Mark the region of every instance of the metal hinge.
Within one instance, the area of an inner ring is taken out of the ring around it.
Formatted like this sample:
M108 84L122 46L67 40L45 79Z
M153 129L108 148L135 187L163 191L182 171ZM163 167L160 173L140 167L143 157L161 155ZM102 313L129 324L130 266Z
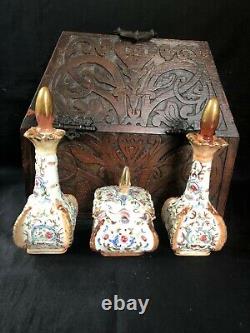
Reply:
M55 118L54 123L54 127L61 129L64 129L66 132L65 136L69 139L71 140L80 137L84 132L89 131L93 132L97 130L97 129L94 123L94 119L93 118L89 116L75 115L74 116L68 115L57 115Z

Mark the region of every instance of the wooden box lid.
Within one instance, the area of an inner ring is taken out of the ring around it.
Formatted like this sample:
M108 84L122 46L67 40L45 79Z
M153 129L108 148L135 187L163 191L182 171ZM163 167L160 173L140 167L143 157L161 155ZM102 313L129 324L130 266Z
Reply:
M194 130L199 129L199 122L204 105L210 97L216 95L219 101L222 112L217 135L225 137L238 137L238 133L236 128L207 42L176 40L154 38L149 41L133 43L122 39L116 35L111 35L71 32L63 32L61 36L38 88L44 85L48 85L52 91L56 116L55 126L67 129L81 129L96 130L103 132L122 132L160 134ZM31 126L34 121L27 115L22 124L22 129L26 129ZM31 108L35 105L33 100Z

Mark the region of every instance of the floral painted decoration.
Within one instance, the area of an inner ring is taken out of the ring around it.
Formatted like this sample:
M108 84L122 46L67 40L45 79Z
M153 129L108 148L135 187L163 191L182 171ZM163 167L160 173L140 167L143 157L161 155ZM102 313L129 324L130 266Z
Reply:
M90 243L91 250L100 251L102 255L110 256L133 256L142 254L146 252L155 250L158 245L158 237L154 229L153 221L155 218L155 214L153 205L150 194L145 190L139 187L131 186L130 184L129 169L125 167L123 173L127 178L124 183L119 186L108 186L97 189L95 192L93 207L93 220L94 218L92 233Z
M207 105L204 111L201 121L201 133L188 133L187 137L191 144L193 149L193 160L189 178L183 195L178 198L171 198L166 201L162 209L162 218L168 232L171 246L176 255L204 256L209 255L211 251L217 251L221 249L226 241L227 233L225 224L222 218L209 201L209 187L211 168L213 157L217 150L227 146L227 142L213 135L218 124L219 116L219 106L216 98L212 98Z
M56 149L59 142L65 133L64 130L54 129L52 125L53 120L52 107L52 101L48 88L44 87L39 92L36 103L36 116L38 123L38 127L32 127L25 132L24 136L30 140L35 147L35 157L36 161L35 166L36 173L33 193L29 197L27 202L22 212L16 220L13 230L13 236L15 244L19 247L23 248L30 254L57 254L64 253L72 243L78 209L78 205L74 196L69 194L63 194L60 189L58 174Z

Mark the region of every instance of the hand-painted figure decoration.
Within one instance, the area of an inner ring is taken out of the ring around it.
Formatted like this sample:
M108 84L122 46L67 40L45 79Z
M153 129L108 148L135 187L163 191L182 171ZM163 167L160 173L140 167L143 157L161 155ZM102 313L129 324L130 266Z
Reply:
M205 256L210 254L210 251L218 251L223 247L227 236L226 227L222 218L209 201L209 187L211 167L214 154L220 149L228 145L226 141L221 138L217 138L214 134L219 122L219 104L215 97L210 99L204 110L201 120L200 133L188 133L187 137L193 149L193 160L190 175L183 195L178 198L171 198L166 201L162 209L162 218L168 232L171 246L176 255L191 256Z
M77 201L73 195L63 194L60 188L58 176L57 159L56 151L58 143L64 135L66 131L53 128L52 98L48 87L42 87L39 91L36 101L35 109L35 113L38 125L27 130L23 135L34 144L36 161L35 168L36 172L34 189L27 202L22 212L16 220L13 231L13 236L15 244L19 247L26 249L27 253L32 254L60 254L66 252L73 240L73 234L75 226L78 207Z
M153 223L155 216L153 204L150 194L145 190L139 187L130 186L130 175L129 168L125 166L120 181L119 186L108 186L97 189L95 193L93 208L93 216L94 220L90 244L91 249L95 251L100 251L103 256L137 256L149 251L154 251L158 245L158 237L155 231Z

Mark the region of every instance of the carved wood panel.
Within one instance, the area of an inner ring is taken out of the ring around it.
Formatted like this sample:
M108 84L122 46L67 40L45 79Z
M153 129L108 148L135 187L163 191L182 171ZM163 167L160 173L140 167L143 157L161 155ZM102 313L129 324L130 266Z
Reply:
M113 131L143 133L159 133L185 131L192 129L198 129L201 113L206 102L211 96L218 95L223 110L229 108L223 96L219 94L214 77L211 77L211 57L207 44L200 42L160 40L155 38L150 42L133 43L126 41L121 41L117 36L89 34L71 34L70 36L65 35L61 47L59 44L56 58L52 58L54 70L49 77L48 82L53 92L56 113L58 122L65 116L79 124L79 116L83 119L90 117L94 120L97 129L101 131ZM228 126L223 114L229 110L224 110L220 119L219 132L223 134L227 132Z

